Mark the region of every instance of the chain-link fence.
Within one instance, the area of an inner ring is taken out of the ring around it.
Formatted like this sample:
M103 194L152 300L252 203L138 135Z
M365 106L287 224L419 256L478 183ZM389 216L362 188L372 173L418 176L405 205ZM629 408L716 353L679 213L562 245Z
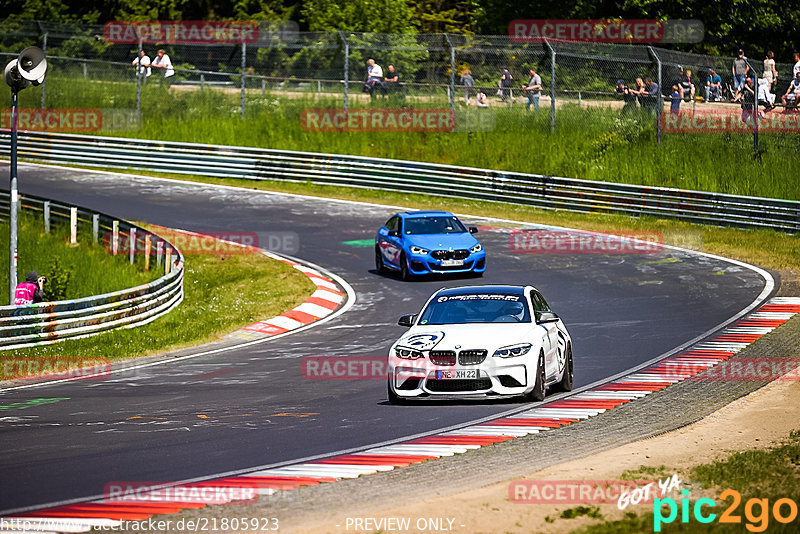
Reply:
M252 99L278 95L336 102L344 109L368 105L376 100L401 107L448 107L453 111L470 107L500 107L549 111L553 129L558 115L594 106L610 107L655 117L661 134L659 118L671 104L674 86L678 86L684 110L728 103L736 96L735 77L731 70L735 58L706 56L641 45L564 42L515 43L507 36L432 34L388 34L337 32L294 32L288 40L275 31L255 42L192 44L113 44L105 40L102 26L7 20L0 22L0 54L10 61L26 45L44 48L49 64L47 79L39 91L28 91L23 104L32 107L77 107L126 110L135 118L149 112L142 95L165 86L174 92L216 90L238 96L238 111L243 115ZM152 61L163 48L172 60L175 75L165 78L162 69L151 69L150 76L138 76L133 63L141 48ZM771 88L779 100L792 78L792 64L779 62L777 83ZM383 79L398 76L397 84L385 81L368 86L367 61L371 58L381 67ZM721 87L707 95L705 84L712 68L721 76ZM540 89L524 90L532 77L531 70L541 79ZM750 60L749 67L761 78L763 61ZM694 88L687 83L687 71L691 71Z

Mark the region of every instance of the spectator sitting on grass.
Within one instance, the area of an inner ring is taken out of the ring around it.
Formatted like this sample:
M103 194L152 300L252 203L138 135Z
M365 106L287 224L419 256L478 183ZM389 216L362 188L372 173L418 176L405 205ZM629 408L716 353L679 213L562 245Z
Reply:
M471 88L475 85L473 76L471 74L471 70L467 67L462 73L460 79L460 83L465 87L464 91L465 95L465 105L469 105L469 101L471 94Z
M677 85L673 85L672 92L669 97L665 97L665 100L671 101L670 114L678 114L680 110L680 105L683 98L680 90L680 86L676 84Z
M784 95L782 95L782 103L784 107L789 106L791 102L792 107L796 106L798 102L798 98L800 95L800 69L795 74L795 78L791 82Z
M742 49L739 49L737 58L734 59L731 70L733 76L734 84L735 94L732 100L734 102L741 100L742 96L742 91L745 85L745 79L750 69L746 58Z
M35 271L30 271L27 276L25 282L20 283L15 287L14 302L15 305L26 305L43 301L44 300L43 285L46 281L46 277L39 277Z
M692 75L692 71L689 69L685 69L681 77L679 87L681 98L686 98L687 93L688 91L689 101L694 100L695 96L695 81Z
M477 107L489 107L488 99L485 93L481 92L479 92L476 96L476 103Z
M716 73L715 69L710 69L707 79L706 84L705 101L710 103L712 95L715 101L719 99L722 82L720 75Z

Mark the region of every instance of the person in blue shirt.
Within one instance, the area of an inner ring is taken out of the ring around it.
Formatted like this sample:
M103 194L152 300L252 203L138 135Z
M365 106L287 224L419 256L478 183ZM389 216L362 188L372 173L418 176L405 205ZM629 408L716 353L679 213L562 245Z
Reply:
M705 90L705 102L711 102L711 96L713 96L715 100L719 99L720 92L722 85L722 81L720 75L716 73L715 69L710 69L707 80Z
M670 113L674 114L678 114L680 110L680 105L682 98L682 96L678 85L673 85L672 92L668 98L671 102Z
M645 79L646 96L642 100L643 107L647 107L656 115L662 104L660 89L658 84L649 77Z

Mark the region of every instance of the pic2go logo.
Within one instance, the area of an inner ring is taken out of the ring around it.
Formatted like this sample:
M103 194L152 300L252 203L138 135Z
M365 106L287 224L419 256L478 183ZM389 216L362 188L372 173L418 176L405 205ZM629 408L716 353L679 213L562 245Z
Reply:
M769 527L770 513L778 523L787 524L796 520L798 515L798 507L796 502L789 498L781 498L776 500L770 509L769 499L763 498L751 498L744 504L745 528L751 532L763 532ZM708 509L717 507L715 500L708 498L702 498L691 504L688 497L689 491L683 489L680 507L681 523L686 524L690 523L690 511L694 517L694 520L700 523L707 524L717 520L717 514L713 513ZM654 511L654 532L661 532L663 524L673 523L677 518L679 510L676 501L671 498L660 499L656 498L653 503ZM729 497L733 500L723 513L719 515L718 523L742 524L742 517L736 513L742 501L741 493L732 489L726 489L720 495L720 499L726 501ZM667 517L663 516L667 510Z

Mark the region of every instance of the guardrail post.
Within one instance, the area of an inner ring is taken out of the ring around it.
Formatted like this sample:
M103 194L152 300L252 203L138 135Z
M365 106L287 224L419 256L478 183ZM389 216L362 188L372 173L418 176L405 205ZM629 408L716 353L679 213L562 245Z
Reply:
M157 243L156 250L156 263L157 267L160 267L162 263L163 259L164 245L164 241L160 239Z
M129 261L132 266L135 260L136 244L136 228L131 227L129 235Z
M77 245L77 235L78 217L77 219L78 211L78 207L70 207L70 245Z
M44 227L45 233L49 234L51 230L50 217L50 209L51 205L50 201L45 201L43 204Z
M147 234L144 239L144 271L150 271L151 241L151 235Z
M261 95L263 99L265 97L266 85L266 79L262 77L261 80Z
M321 97L321 81L319 80L317 80L317 99L318 103Z
M83 62L85 63L82 63L83 76L84 78L88 78L87 63Z
M112 245L111 247L112 251L112 255L116 256L118 254L119 236L119 220L114 220L112 224Z
M171 272L172 252L171 246L170 248L169 245L166 249L165 258L165 275L170 273Z
M93 242L98 244L99 238L99 214L92 214L92 224Z
M579 108L582 104L581 92L579 89L578 94L578 98Z
M205 79L204 74L200 74L200 81L201 91L204 90L205 83Z

